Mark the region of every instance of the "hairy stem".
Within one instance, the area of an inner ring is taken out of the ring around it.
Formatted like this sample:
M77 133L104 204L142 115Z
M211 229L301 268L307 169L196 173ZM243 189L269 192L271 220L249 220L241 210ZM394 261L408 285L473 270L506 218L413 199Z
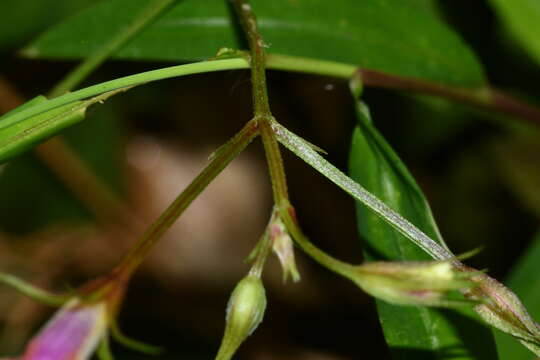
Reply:
M477 88L463 88L434 83L419 79L409 78L388 74L373 70L365 69L357 69L358 73L364 85L369 86L414 92L440 97L464 103L505 114L540 125L540 109L530 105L494 89L488 86Z
M419 229L357 183L351 179L321 156L308 144L298 136L292 133L279 124L274 123L273 126L280 142L299 157L341 188L357 200L361 202L429 254L435 259L440 260L455 260L454 256L448 250L441 246Z
M268 101L265 71L266 64L263 39L259 33L255 16L247 0L233 0L237 14L240 19L250 46L253 94L255 118L259 125L262 140L264 145L272 186L275 206L287 229L302 248L306 252L320 263L339 274L346 276L351 266L332 257L312 245L302 232L296 221L293 208L290 203L287 189L286 176L277 136L273 124L278 124L271 113ZM313 67L321 66L321 63L312 63ZM348 73L350 69L346 70L340 69L344 73ZM291 58L283 58L280 60L291 60ZM338 66L331 69L338 69Z
M250 3L246 0L233 0L235 9L249 43L250 51L251 78L253 102L255 119L259 124L261 136L265 151L272 185L274 201L277 205L288 202L288 193L285 172L278 142L270 125L273 118L271 112L267 94L266 71L266 63L264 47L264 42L258 29L256 18L252 10Z
M153 224L149 227L136 244L124 258L117 269L121 273L130 275L146 257L154 246L162 236L186 209L210 183L258 134L258 127L256 121L249 121L242 130L238 133L226 144L216 152L209 164L168 207Z

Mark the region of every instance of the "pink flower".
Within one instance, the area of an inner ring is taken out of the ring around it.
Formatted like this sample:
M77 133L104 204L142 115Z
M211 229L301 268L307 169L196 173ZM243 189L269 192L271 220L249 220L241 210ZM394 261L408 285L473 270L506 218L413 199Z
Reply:
M82 360L89 359L95 350L99 343L105 337L107 330L107 308L105 302L83 303L78 298L74 298L63 306L56 314L41 330L38 335L31 340L25 352L19 360Z

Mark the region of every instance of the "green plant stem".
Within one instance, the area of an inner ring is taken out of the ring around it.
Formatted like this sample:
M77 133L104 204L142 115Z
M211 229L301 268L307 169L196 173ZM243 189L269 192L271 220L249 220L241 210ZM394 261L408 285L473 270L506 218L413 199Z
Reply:
M313 74L323 76L327 76L344 79L349 79L357 71L358 67L356 65L316 59L307 58L276 54L266 54L266 67L269 69L296 72L308 74Z
M252 10L250 3L246 0L234 0L234 6L237 14L249 43L250 53L251 79L255 120L258 122L267 160L272 186L274 201L278 207L285 203L288 203L288 193L285 173L282 159L278 143L270 124L273 119L270 108L267 94L266 71L266 63L264 47L264 42L258 29L256 18Z
M133 86L164 79L202 73L250 68L247 60L243 58L233 58L231 59L205 61L169 67L128 76L108 81L60 96L38 105L33 106L3 120L0 125L0 130L29 117L65 104L123 87ZM385 80L372 76L366 84L367 86L381 87L418 92L442 97L459 101L498 112L516 116L536 124L540 123L540 110L521 101L489 88L483 88L487 95L479 96L481 89L466 89L460 92L461 96L455 97L444 91L410 85L422 82L416 79L407 79L407 84L399 84L405 78L387 74L383 74L389 77ZM332 76L349 80L350 75L354 73L355 66L346 64L273 54L267 57L267 67L272 69L302 72L311 74ZM388 78L394 79L395 84L390 84ZM432 86L441 86L431 83L426 83ZM363 71L365 81L365 74L368 69ZM305 68L301 65L305 63Z
M250 56L251 76L253 101L255 117L267 117L271 115L267 92L266 73L266 63L264 47L264 42L257 27L257 21L250 4L248 0L233 0L235 9L249 44L250 52Z
M209 164L203 170L144 233L137 243L124 258L117 268L118 273L129 276L139 265L146 257L153 247L163 235L184 211L198 196L207 186L253 139L258 133L258 126L255 121L251 121L246 124L242 130L238 133L226 144L216 152Z
M52 294L43 290L23 281L16 277L12 275L0 272L0 282L15 289L21 293L29 297L42 303L47 304L53 306L61 306L67 302L71 297L71 296Z
M31 107L21 111L3 120L0 124L0 130L27 118L52 109L81 99L84 99L117 89L140 85L149 82L187 75L227 70L244 69L249 67L247 61L241 58L223 60L207 61L169 67L128 76L105 82L62 95Z
M133 228L135 222L123 201L92 170L64 140L61 136L57 136L39 145L36 149L37 155L76 196L80 201L88 207L102 224L119 223L126 229ZM103 44L64 77L49 93L48 97L53 98L70 91L81 83L85 78L108 58L151 23L177 0L153 0L129 23L124 26L120 31L112 36L109 41Z
M276 206L280 208L289 202L288 197L288 192L285 172L279 146L269 122L265 121L260 121L259 123L262 142L264 147L271 180L274 200Z
M49 94L50 97L55 97L73 89L81 82L96 68L104 61L123 46L143 29L151 23L177 0L154 0L141 10L138 16L133 19L131 23L127 24L120 32L116 33L113 37L90 56L88 57L74 69L62 80L53 88Z
M350 274L354 272L354 268L355 266L339 260L329 255L317 247L312 243L309 240L303 233L297 222L294 209L290 204L289 206L283 207L279 210L279 214L285 226L297 244L310 256L316 261L333 272L345 277L350 278Z
M271 248L271 242L269 236L268 231L265 232L257 245L256 251L257 251L256 255L249 273L260 278L261 277L266 260Z
M263 142L272 184L275 206L287 229L302 248L315 259L323 265L344 276L352 266L331 257L313 245L309 241L303 234L295 219L291 214L294 214L294 209L290 204L287 190L286 177L278 141L272 124L277 122L272 116L268 101L265 71L266 65L263 40L258 30L256 19L250 5L247 0L234 0L235 9L242 24L250 46L253 95L255 118L259 124L261 136ZM312 69L322 65L321 63L312 63ZM291 66L299 67L297 62L290 62ZM353 69L347 69L348 73ZM264 248L260 253L265 252ZM282 61L287 59L282 57ZM289 61L293 58L288 57Z

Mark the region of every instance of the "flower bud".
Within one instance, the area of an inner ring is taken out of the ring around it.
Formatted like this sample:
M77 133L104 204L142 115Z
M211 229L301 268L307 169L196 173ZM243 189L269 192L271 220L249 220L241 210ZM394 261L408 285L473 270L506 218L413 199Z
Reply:
M448 297L450 291L470 288L475 285L469 278L475 274L460 272L454 268L450 262L440 261L433 262L376 262L366 263L356 267L354 274L349 275L353 281L365 291L375 297L394 304L401 305L434 306L449 307L467 304L472 302L464 299L452 299Z
M279 216L274 216L268 227L269 236L272 242L272 250L277 256L282 267L283 275L283 280L285 283L289 275L295 283L301 279L297 269L295 259L293 242L284 224Z
M89 359L93 353L101 339L106 335L107 324L106 309L106 304L102 302L90 304L82 304L78 298L74 298L61 308L56 314L44 327L40 332L30 343L20 360L37 360L44 359L67 360L75 359L82 360Z
M475 308L476 312L481 316L483 320L492 326L517 338L522 344L528 348L538 356L540 356L540 327L531 317L524 306L516 295L505 286L494 279L484 274L480 274L472 279L480 285L467 294L469 297L482 301Z
M231 296L227 307L226 324L225 333L216 360L223 360L230 359L244 340L254 331L261 322L263 318L266 306L266 299L265 290L259 277L252 275L248 275L238 283Z

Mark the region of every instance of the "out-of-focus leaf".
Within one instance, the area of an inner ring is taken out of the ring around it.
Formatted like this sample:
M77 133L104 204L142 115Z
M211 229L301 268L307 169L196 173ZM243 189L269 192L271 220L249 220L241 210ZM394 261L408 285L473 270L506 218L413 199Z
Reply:
M67 1L49 0L30 1L10 0L2 0L0 3L0 14L2 14L4 21L0 22L0 50L4 50L30 38L37 34L48 26L94 3L94 0L71 0Z
M418 359L496 359L497 356L491 330L479 323L471 308L458 311L443 311L429 308L413 307L400 307L377 301L379 316L386 340L395 359L409 359L412 353ZM420 189L407 169L383 138L372 125L367 108L362 104L358 104L359 123L353 135L350 159L350 172L352 178L395 210L411 221L432 238L443 243L427 202ZM407 261L428 260L429 258L423 251L391 227L363 205L358 202L357 213L359 231L365 242L364 247L366 260L386 260Z
M540 278L538 275L538 264L540 264L540 233L538 233L530 246L521 258L515 265L505 282L506 285L517 294L534 319L540 318ZM497 331L495 335L498 351L502 359L523 360L531 360L533 356L530 351L510 335Z
M492 5L501 19L516 38L528 51L540 65L540 2L536 0L490 0Z
M438 9L436 1L432 0L411 0L411 4L417 6L421 9L425 11L431 12L435 14L437 13Z
M393 74L429 80L444 84L474 87L484 85L484 77L481 66L474 55L461 39L428 9L425 1L411 0L365 0L361 1L335 0L330 2L325 0L253 0L252 5L257 16L269 52L348 63ZM177 61L212 57L220 47L241 48L227 1L217 0L200 1L183 1L157 21L115 55L120 58L166 60ZM146 5L149 0L115 0L102 2L46 33L30 45L25 51L28 56L74 58L85 57L132 19L140 8Z
M508 135L504 137L497 137L491 147L497 160L494 162L501 174L501 178L507 185L507 189L512 192L524 207L533 213L540 219L540 162L539 158L540 150L540 132L532 130L525 134L513 135Z

